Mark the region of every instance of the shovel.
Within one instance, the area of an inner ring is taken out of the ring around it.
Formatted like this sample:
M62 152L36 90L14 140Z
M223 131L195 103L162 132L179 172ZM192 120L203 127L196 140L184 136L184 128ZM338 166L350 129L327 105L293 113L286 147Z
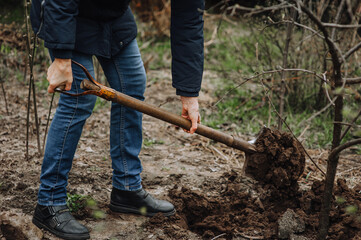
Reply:
M98 96L109 101L115 102L143 113L164 121L188 130L191 128L191 121L180 116L149 104L122 93L96 82L84 66L74 61L71 62L81 68L89 79L84 79L81 83L81 87L85 92L78 94L72 94L59 89L55 89L56 92L60 92L72 96L79 96L91 94ZM248 154L257 153L256 149L254 145L248 142L203 125L199 124L196 133L208 138L225 144L230 147L243 151Z
M149 104L135 98L134 98L98 83L90 81L91 80L84 79L81 84L81 88L86 91L91 91L93 94L109 101L115 102L143 113L164 121L175 125L188 130L191 128L191 121L180 116ZM255 146L248 142L203 125L199 123L195 132L198 134L208 138L225 144L230 147L243 151L247 153L252 153L256 152Z

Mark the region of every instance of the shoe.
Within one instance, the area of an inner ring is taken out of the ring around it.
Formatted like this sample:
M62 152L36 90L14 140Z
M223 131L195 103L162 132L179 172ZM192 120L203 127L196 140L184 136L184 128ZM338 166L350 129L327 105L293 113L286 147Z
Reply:
M90 237L88 229L83 225L78 222L71 214L67 206L66 205L60 206L42 206L38 204L35 210L32 222L40 229L44 229L63 239L70 240L78 240L89 239Z
M176 211L174 207L170 202L156 199L143 189L135 191L125 191L119 190L113 187L111 194L111 202L109 207L113 212L130 213L138 214L148 216L153 216L159 212L166 216L170 216L174 215Z

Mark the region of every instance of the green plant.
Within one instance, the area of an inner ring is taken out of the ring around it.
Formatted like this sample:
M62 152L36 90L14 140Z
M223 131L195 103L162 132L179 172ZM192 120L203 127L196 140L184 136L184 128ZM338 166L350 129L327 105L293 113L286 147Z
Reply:
M67 205L69 208L71 212L76 212L84 208L85 208L86 204L86 200L88 197L89 196L85 196L76 194L67 194Z
M168 167L163 167L162 166L161 171L169 171L171 169Z
M149 147L153 145L160 144L164 144L164 141L162 140L158 140L145 138L143 141L143 145L147 147Z
M91 216L96 219L101 219L105 218L106 214L100 209L99 208L97 202L92 198L93 197L76 194L67 194L67 204L71 212L75 213L84 210L88 210L91 212Z
M336 203L340 205L346 202L346 199L341 196L336 196Z
M345 212L350 215L355 215L358 211L358 207L355 205L349 205L345 207Z

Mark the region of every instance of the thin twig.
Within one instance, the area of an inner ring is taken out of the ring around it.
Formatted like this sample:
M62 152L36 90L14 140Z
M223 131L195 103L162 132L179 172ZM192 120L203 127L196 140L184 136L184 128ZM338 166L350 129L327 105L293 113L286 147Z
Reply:
M271 74L278 73L284 71L291 71L289 72L296 71L303 72L311 74L324 81L324 78L316 73L316 72L305 69L294 68L286 69L281 68L277 70L271 70L262 72L250 77L245 79L245 80L238 84L234 87L227 91L216 103L212 105L212 107L216 106L219 102L223 101L223 100L228 94L241 86L247 82L251 80L267 74Z
M287 123L279 114L274 105L272 100L270 98L267 92L266 90L266 95L272 106L274 111L275 111L279 118L281 118L283 122L290 132L294 138L300 145L305 153L309 158L318 170L324 175L325 175L325 173L317 164L313 159L308 153L304 146L303 145L297 138L294 134L292 130ZM260 81L263 87L265 88L263 81Z
M27 129L26 150L26 154L28 158L28 153L29 131L29 125L30 118L29 120L30 110L30 105L31 91L33 94L33 100L34 110L36 129L37 138L38 150L39 154L43 154L42 153L40 142L40 130L38 119L37 107L36 94L34 79L33 68L35 55L37 36L34 37L33 49L31 49L31 43L30 30L29 23L28 8L28 4L31 4L26 0L24 0L25 4L25 19L27 34L27 39L26 43L28 56L29 60L30 77L29 88L28 102L27 123Z
M361 144L361 138L356 138L358 139L354 139L347 142L337 147L332 150L329 156L329 159L331 159L336 156L342 151L352 146L356 145Z
M227 234L225 233L223 233L219 235L214 237L215 238L210 239L213 240L217 239L225 235Z
M322 39L324 39L324 36L323 36L318 32L314 29L310 27L297 22L293 22L294 25L298 26L310 31ZM282 21L274 22L270 24L269 24L261 30L261 32L265 30L268 27L272 25L283 24L288 23L292 23L292 21L288 20L284 20Z
M24 71L23 82L26 83L27 74L28 64L28 57L25 57L25 66Z
M283 69L287 69L288 62L289 46L292 38L292 34L294 23L294 21L296 17L296 11L292 8L291 11L292 17L291 15L292 20L287 26L286 40L284 49L283 54L283 63L282 65ZM280 99L279 110L280 116L283 116L284 108L284 100L286 89L286 84L285 80L286 76L286 72L282 70L281 75L281 84ZM278 130L282 130L282 122L279 117L278 126Z
M213 146L210 146L210 148L216 152L227 162L229 162L229 157L223 154L223 153Z
M305 122L309 122L310 121L325 111L331 106L333 105L330 103L327 105L319 111L317 112L307 119L300 122L299 125L302 126ZM334 101L336 98L333 99L333 100Z
M359 167L353 167L355 168L348 169L342 172L337 173L337 176L340 176L346 173L353 171L357 169L360 169L361 167L361 166L357 166Z
M302 132L302 133L296 138L301 139L308 129L309 129L310 125L307 125Z
M352 54L361 48L361 40L360 42L350 49L349 50L349 51L344 54L343 57L344 59L348 59Z
M52 97L49 108L47 120L45 131L44 137L43 140L43 145L42 149L45 149L45 145L48 129L48 128L50 120L51 112L54 98L55 94L54 92L52 95Z
M236 9L238 10L250 12L244 15L247 16L251 16L257 14L264 13L262 12L274 11L287 8L292 8L293 6L285 2L278 5L267 7L262 7L255 9L257 8L252 8L241 6L238 4L236 4L228 8L227 10L232 10Z
M352 126L354 124L361 114L361 107L358 113L355 117L351 122L350 124L345 130L341 136L340 139L341 140L343 139Z
M299 7L301 7L301 10L308 15L308 16L318 27L323 34L324 35L325 41L328 46L333 61L334 67L338 67L341 63L337 60L339 60L338 52L339 53L337 48L335 42L330 39L329 36L328 32L323 24L317 16L316 16L306 7L304 5L301 1L297 0L292 0L295 2L296 2Z
M251 236L241 233L238 232L238 233L241 237L253 240L260 240L265 238L262 236Z
M340 28L348 29L351 28L360 28L361 26L360 24L358 24L350 25L352 24L346 25L331 23L326 23L322 22L322 25L325 27Z
M330 104L334 106L335 105L334 102L336 99L333 99L333 101L330 97L328 90L327 83L326 72L322 74L324 79L324 83L326 95L328 100L329 100Z
M338 9L336 16L335 23L336 25L339 21L341 16L341 13L345 3L345 0L341 0L341 2ZM336 32L336 28L333 28L332 31L331 35L331 39L334 40Z
M361 83L361 77L356 77L358 78L344 78L344 80L348 85L357 84Z

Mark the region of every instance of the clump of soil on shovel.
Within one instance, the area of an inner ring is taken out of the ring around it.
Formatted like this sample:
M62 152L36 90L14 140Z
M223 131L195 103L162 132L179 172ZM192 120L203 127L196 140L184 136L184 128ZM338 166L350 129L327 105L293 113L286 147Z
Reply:
M261 132L255 143L257 153L251 154L247 154L246 161L244 168L245 173L263 184L269 184L274 186L275 188L280 189L288 188L294 186L304 170L305 166L305 156L301 145L293 138L291 134L265 128Z
M255 144L259 153L248 156L248 164L244 167L247 177L236 171L223 174L219 181L215 181L213 185L218 186L218 192L210 197L203 193L207 191L208 181L201 193L185 187L180 188L176 186L169 192L169 196L176 207L177 215L167 218L160 214L150 219L148 223L149 230L158 227L163 228L165 234L174 239L183 239L192 238L186 230L199 234L203 239L209 239L220 236L227 239L241 238L242 239L278 239L278 222L289 208L304 224L304 231L296 233L311 240L317 235L318 217L321 204L320 198L323 191L323 183L315 182L310 190L303 192L299 191L297 181L305 168L305 157L299 143L293 139L291 135L268 129L264 129ZM334 237L329 239L351 239L361 232L361 223L357 217L361 211L361 194L347 187L343 181L339 181L334 192L346 199L347 204L339 205L335 201L331 210L331 224L330 231ZM359 208L358 213L348 214L346 208L349 203Z

